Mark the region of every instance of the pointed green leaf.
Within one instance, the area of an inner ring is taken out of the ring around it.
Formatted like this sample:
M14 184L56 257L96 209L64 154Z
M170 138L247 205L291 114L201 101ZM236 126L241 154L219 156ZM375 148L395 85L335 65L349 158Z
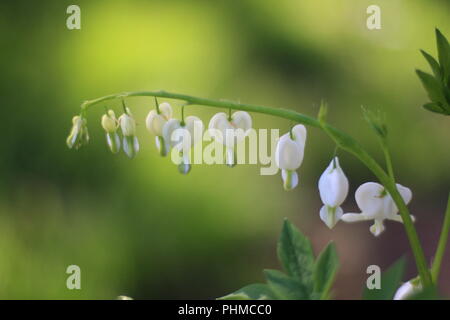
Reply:
M443 70L444 78L446 82L447 85L450 74L450 47L449 43L445 37L440 31L439 29L436 29L436 38L438 53L438 57L441 68Z
M438 80L442 80L442 75L440 67L437 61L429 54L423 50L420 50L422 54L425 58L429 64L433 72L433 73Z
M443 94L442 88L439 82L431 75L420 70L416 70L416 72L420 79L432 102L437 103L445 104L446 103L445 98Z
M287 300L302 300L309 299L310 295L308 290L300 280L290 277L283 273L277 270L264 270L265 275L269 286L272 291L278 299Z
M429 111L442 114L448 114L445 111L439 104L435 103L428 103L423 105L423 107Z
M258 284L252 284L244 287L232 293L222 297L218 298L218 300L274 300L275 296L269 286L265 284L261 284L257 283Z
M314 257L310 241L291 223L286 219L284 223L281 235L278 244L277 250L279 259L281 263L288 275L299 280L312 291L312 276L314 265Z
M400 287L405 268L405 258L401 258L395 262L387 271L382 273L381 278L381 289L369 289L365 286L363 297L366 300L392 300L396 291Z
M317 260L315 265L314 276L314 291L320 294L320 299L326 299L329 291L333 283L336 274L339 267L339 261L336 249L335 244L331 242L327 246L320 254Z

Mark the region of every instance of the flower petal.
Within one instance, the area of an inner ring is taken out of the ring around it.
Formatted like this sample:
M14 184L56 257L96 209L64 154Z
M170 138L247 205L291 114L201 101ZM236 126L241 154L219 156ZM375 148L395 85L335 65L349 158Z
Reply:
M332 160L327 168L320 177L318 185L319 189L320 196L323 203L331 207L336 207L341 205L345 200L347 196L349 187L348 179L343 172L339 164L338 157Z
M299 181L297 172L290 170L282 170L281 173L283 182L283 186L286 191L292 190L293 189L298 185L298 181Z
M370 231L373 235L377 237L378 236L382 233L385 229L383 222L383 220L377 219L376 220L375 218L374 223L370 228Z
M231 115L232 123L236 129L237 128L241 129L245 132L249 130L252 126L252 119L249 113L244 111L238 111L236 112Z
M386 195L383 196L384 187L378 183L372 182L368 182L363 184L359 187L355 193L355 199L358 206L364 214L372 218L384 218L384 210Z
M299 148L299 146L290 138L289 133L282 136L278 141L275 153L275 160L278 168L286 170L295 170L299 168L303 160L303 150Z
M333 228L342 217L343 215L343 211L341 207L335 207L335 208L324 205L320 210L320 217L323 222L331 229Z
M171 105L167 102L162 102L164 103L159 104L160 115L162 115L165 119L166 121L170 119L172 116L172 109Z

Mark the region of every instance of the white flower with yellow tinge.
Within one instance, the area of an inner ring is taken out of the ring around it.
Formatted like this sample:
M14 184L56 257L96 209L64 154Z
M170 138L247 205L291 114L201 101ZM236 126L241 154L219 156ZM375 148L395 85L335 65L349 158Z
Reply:
M146 126L148 130L151 134L155 135L155 139L156 145L162 156L166 156L169 151L169 144L164 140L163 135L163 128L166 123L171 119L172 115L172 108L170 104L166 102L162 102L155 110L151 110L147 116L146 121Z
M252 119L249 113L242 111L238 111L228 116L226 113L222 112L215 114L211 119L209 123L209 129L218 130L221 134L214 137L218 142L223 144L226 148L226 164L232 168L236 163L235 154L235 147L240 141L244 140L252 126Z
M296 170L301 166L304 155L304 151L307 134L306 128L303 125L299 124L293 127L288 133L279 138L275 153L275 161L278 168L282 170L281 172L283 183L285 190L290 190L296 187L299 179Z
M74 116L72 119L72 127L69 135L66 141L67 145L70 149L73 148L78 149L89 142L89 136L87 126L87 119L81 116Z
M398 209L392 198L382 185L374 182L368 182L361 185L357 190L355 194L355 197L357 204L361 211L361 213L347 213L342 216L342 220L346 222L352 222L374 220L374 224L370 228L371 233L378 237L385 229L383 222L386 219L399 222L403 222L401 217L398 213ZM396 185L396 186L405 203L408 204L412 198L412 193L410 189L399 184Z
M126 154L131 158L135 157L135 156L139 150L139 144L138 140L136 136L136 123L129 109L130 108L125 108L126 112L120 116L118 120L120 125L123 136L123 149Z
M349 184L348 180L340 166L338 158L336 156L330 163L326 170L324 171L319 180L318 185L320 197L324 205L320 211L320 218L331 230L341 218L343 214L343 210L340 206L345 200L347 196L349 188Z
M119 123L117 119L113 110L108 110L107 113L102 116L101 122L102 126L106 133L107 144L112 153L116 153L119 152L120 148L120 138L117 132L118 126L119 128Z
M178 167L180 173L185 174L189 173L191 168L190 153L191 148L199 141L202 139L204 127L203 122L197 116L187 116L183 122L177 119L171 119L165 123L162 132L162 137L171 148L173 148L173 152L177 152L181 158Z

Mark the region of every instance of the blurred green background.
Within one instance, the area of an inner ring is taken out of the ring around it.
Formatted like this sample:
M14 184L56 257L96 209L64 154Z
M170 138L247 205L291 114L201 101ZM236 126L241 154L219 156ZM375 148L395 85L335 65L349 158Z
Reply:
M372 263L386 268L404 253L409 258L408 276L414 276L414 264L401 224L388 222L386 232L377 239L368 232L369 223L345 225L342 221L331 232L319 219L318 177L328 164L335 147L318 129L310 129L298 189L284 193L280 176L259 176L259 166L242 165L231 169L224 166L195 166L189 176L182 176L168 159L159 157L144 124L145 115L154 106L151 98L135 98L127 100L137 119L142 152L132 162L122 153L114 157L107 148L100 123L103 107L94 108L88 118L91 143L75 153L64 145L72 120L82 101L117 92L160 89L212 98L223 98L256 104L290 108L314 116L321 99L328 100L330 121L355 137L381 162L382 156L376 138L361 117L360 105L383 109L387 115L392 151L399 182L413 189L412 211L429 260L434 253L450 183L450 119L424 111L420 106L428 99L413 69L429 70L418 49L422 48L436 56L434 26L450 37L449 1L389 0L366 1L260 0L222 1L1 1L0 8L2 139L0 146L0 299L112 299L121 294L140 299L216 298L252 282L263 281L262 268L278 268L276 245L283 217L287 217L312 239L316 253L330 240L336 240L342 264L334 291L336 299L359 298L367 277L365 268ZM351 191L344 209L357 211L352 194L361 183L375 180L372 174L352 156L342 153L340 162L351 182ZM366 28L366 7L377 3L382 9L382 29L371 31ZM81 266L81 290L67 290L65 269L72 263ZM66 29L66 7L72 3L81 6L81 30ZM254 114L254 127L288 129L290 122ZM450 254L443 260L442 291L450 295ZM193 106L186 111L207 121L218 109ZM105 105L120 111L117 101ZM175 116L181 111L175 102Z

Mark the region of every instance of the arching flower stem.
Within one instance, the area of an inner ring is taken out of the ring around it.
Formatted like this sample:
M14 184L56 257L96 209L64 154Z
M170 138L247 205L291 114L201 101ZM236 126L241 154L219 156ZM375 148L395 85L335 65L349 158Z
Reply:
M128 97L138 97L147 96L180 100L190 105L198 105L260 113L274 116L290 120L321 129L331 137L338 147L354 155L367 166L384 186L391 196L399 210L416 263L419 275L424 286L427 287L432 284L432 279L422 247L408 209L396 187L395 182L391 176L369 155L357 141L347 134L333 127L325 122L326 110L322 110L319 114L319 120L313 117L307 116L292 110L262 106L247 104L224 100L218 100L196 97L188 95L163 91L137 91L108 95L96 99L85 101L81 106L81 114L85 116L88 109L100 103L111 100Z

